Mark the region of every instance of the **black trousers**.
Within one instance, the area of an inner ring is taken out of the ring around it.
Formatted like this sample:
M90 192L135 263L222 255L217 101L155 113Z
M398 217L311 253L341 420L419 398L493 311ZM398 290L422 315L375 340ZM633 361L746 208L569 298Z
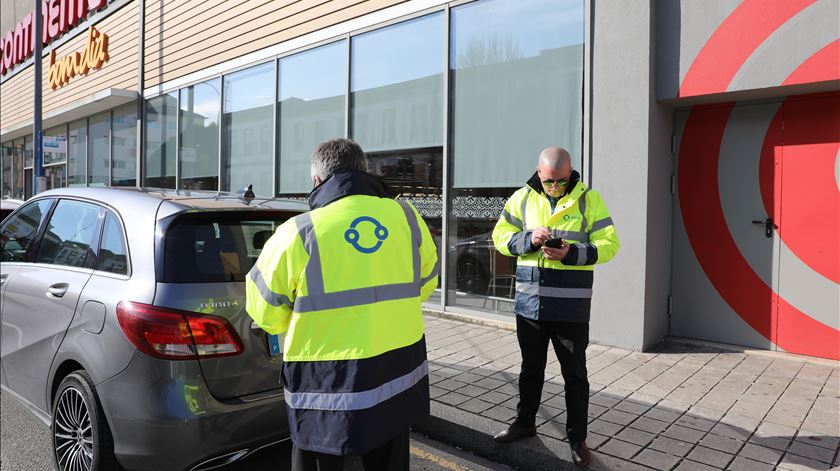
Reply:
M533 426L540 404L541 394L545 378L548 344L552 343L561 367L561 371L565 384L565 398L567 413L566 431L570 442L574 444L582 442L586 439L587 431L589 392L589 383L587 378L586 359L585 351L589 341L589 323L573 323L529 320L521 316L516 316L517 326L517 335L522 357L521 373L519 378L520 400L517 407L518 415L516 421L518 425Z
M391 440L361 456L365 471L408 471L410 459L409 454L409 431L407 430ZM292 471L343 471L345 456L340 456L304 450L293 446L292 453Z

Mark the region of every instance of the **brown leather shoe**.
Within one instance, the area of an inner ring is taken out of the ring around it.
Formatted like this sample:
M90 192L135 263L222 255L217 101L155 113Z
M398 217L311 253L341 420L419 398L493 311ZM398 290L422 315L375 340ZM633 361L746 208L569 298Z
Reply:
M585 468L589 466L591 462L592 456L590 451L585 441L576 445L572 444L571 446L572 456L573 461L575 465L581 468Z
M536 434L536 426L522 426L514 423L507 429L495 435L494 440L499 443L509 443L523 438L535 436Z

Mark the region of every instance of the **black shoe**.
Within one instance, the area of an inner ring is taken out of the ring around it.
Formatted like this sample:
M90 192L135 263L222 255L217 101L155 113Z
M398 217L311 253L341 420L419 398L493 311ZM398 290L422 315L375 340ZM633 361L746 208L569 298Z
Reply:
M509 443L523 438L535 436L536 434L536 426L524 426L514 423L507 429L494 436L494 440L499 443Z
M585 441L578 444L570 444L571 449L572 453L572 459L575 465L581 468L587 468L591 462L591 453Z

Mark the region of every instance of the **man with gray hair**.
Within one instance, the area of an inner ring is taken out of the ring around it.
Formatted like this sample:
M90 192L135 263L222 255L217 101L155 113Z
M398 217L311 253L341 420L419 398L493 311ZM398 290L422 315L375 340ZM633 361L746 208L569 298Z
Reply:
M257 324L271 334L285 333L282 381L293 443L292 471L321 471L342 470L345 455L360 455L366 470L409 470L409 427L429 414L428 367L421 305L437 287L437 250L426 225L410 202L395 200L382 180L366 172L367 160L360 146L349 139L335 139L319 144L312 157L311 174L315 188L309 195L310 211L285 222L267 242L246 282L247 311Z

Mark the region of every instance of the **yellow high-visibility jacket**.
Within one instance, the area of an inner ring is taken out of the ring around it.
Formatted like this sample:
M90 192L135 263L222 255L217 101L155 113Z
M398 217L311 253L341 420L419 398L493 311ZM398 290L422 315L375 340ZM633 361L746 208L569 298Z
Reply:
M437 287L437 250L426 225L411 203L393 199L380 179L363 172L336 172L310 194L311 211L283 223L265 245L246 282L247 310L256 323L272 335L285 332L283 382L292 438L297 448L340 455L365 453L399 434L429 413L428 370L421 305Z
M614 224L600 195L580 182L578 172L574 171L565 194L557 201L554 210L536 174L521 188L510 197L493 231L493 239L496 249L504 255L517 257L515 313L531 319L572 322L589 322L593 279L593 266L611 260L619 250L620 245ZM562 261L544 259L540 248L531 245L531 234L536 227L548 227L555 238L562 238L570 243L569 253Z

